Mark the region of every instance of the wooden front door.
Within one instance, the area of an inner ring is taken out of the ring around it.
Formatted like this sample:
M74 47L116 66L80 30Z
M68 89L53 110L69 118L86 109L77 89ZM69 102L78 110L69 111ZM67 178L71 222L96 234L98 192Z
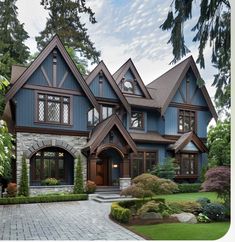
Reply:
M97 160L96 167L96 178L95 183L99 186L105 186L109 185L108 182L109 178L108 180L108 167L109 161L106 157L106 159L103 158L102 160L98 161Z

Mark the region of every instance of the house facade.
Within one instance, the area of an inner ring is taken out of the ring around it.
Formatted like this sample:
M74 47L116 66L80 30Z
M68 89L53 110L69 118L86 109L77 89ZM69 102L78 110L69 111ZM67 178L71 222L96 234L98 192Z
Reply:
M12 71L11 86L6 96L6 105L4 116L10 130L16 137L16 156L15 167L17 184L20 180L22 156L26 156L29 172L29 182L31 189L41 186L41 181L48 177L53 177L59 180L66 187L74 184L74 168L79 154L82 159L84 181L89 180L95 181L98 186L118 186L122 188L130 184L130 179L142 173L151 171L154 165L165 162L166 156L175 157L178 165L176 176L177 181L196 181L199 177L201 168L207 163L207 148L205 144L207 136L207 127L212 118L217 119L217 115L205 86L199 87L196 81L201 78L192 56L186 59L146 86L143 82L131 58L125 63L112 75L102 60L88 76L82 76L66 51L58 36L55 36L29 67L13 66Z

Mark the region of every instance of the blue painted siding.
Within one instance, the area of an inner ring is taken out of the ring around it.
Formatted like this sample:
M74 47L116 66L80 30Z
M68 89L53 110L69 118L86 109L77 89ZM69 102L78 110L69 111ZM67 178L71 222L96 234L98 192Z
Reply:
M199 89L198 89L192 101L193 106L194 105L207 106L208 106L206 101L203 95L201 90Z
M118 97L110 84L106 77L104 75L103 80L103 87L102 92L103 96L101 97L113 99L118 99ZM100 97L99 88L99 76L97 75L91 83L90 86L91 91L93 92L94 96L99 97Z
M147 131L156 131L160 133L160 134L164 134L165 132L165 125L164 121L159 112L155 111L147 111Z
M135 78L130 69L129 69L124 76L126 80L134 80ZM135 88L135 94L142 96L144 96L142 91L139 85L137 84Z
M183 149L185 151L198 151L198 150L194 143L193 142L189 142Z
M170 135L176 135L178 132L178 113L177 108L172 107L168 107L166 110L165 115L165 134Z
M73 111L72 117L73 125L68 127L69 126L52 125L48 125L38 124L34 123L35 110L34 105L35 102L34 91L27 89L22 89L16 94L15 99L17 101L16 118L16 125L19 126L33 127L42 128L66 129L70 130L85 131L87 130L87 114L88 110L92 107L89 101L86 97L82 96L73 96L73 108L72 113Z
M172 100L174 102L180 103L184 103L184 101L179 91L177 90L176 94L175 95Z
M149 144L141 143L137 143L137 149L145 150L145 148L147 152L149 150L158 152L158 154L157 161L162 164L164 161L166 157L166 147L168 146L161 144Z
M207 137L207 127L212 117L211 113L208 111L198 111L197 114L197 133L199 137Z

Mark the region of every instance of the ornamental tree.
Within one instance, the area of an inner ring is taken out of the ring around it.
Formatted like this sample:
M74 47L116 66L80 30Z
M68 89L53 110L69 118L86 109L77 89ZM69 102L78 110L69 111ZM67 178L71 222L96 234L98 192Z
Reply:
M73 192L75 194L79 194L84 193L83 179L82 168L81 160L81 156L79 154L77 164L76 163L75 179L75 180Z

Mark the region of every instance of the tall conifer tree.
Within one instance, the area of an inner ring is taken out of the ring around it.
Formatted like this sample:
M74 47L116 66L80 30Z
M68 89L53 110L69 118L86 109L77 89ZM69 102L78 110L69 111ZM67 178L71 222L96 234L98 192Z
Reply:
M29 38L28 34L24 29L24 24L21 24L17 18L18 13L17 12L16 0L0 0L0 74L6 78L10 78L11 68L12 64L16 63L19 64L25 64L29 56L29 51L28 47L23 42L28 38Z
M49 13L49 17L47 20L46 26L45 28L36 39L38 48L40 50L49 42L53 35L58 34L64 44L72 48L83 57L90 60L94 63L99 61L100 52L95 49L94 44L90 39L90 38L85 27L85 24L81 22L81 14L88 14L91 23L96 23L96 20L92 11L91 8L86 6L85 0L41 0L41 4Z

